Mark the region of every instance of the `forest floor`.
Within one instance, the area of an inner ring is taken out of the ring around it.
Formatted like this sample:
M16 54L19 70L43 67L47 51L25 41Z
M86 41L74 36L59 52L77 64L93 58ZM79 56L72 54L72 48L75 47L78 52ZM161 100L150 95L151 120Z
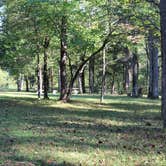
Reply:
M0 166L11 166L15 165L19 166L64 166L87 166L145 166L162 166L166 165L166 133L162 129L162 125L160 109L160 100L149 100L145 98L140 98L136 99L123 96L106 96L105 104L100 104L99 101L98 96L80 95L72 97L72 102L64 104L56 100L57 96L53 97L48 101L40 100L39 102L36 98L36 94L30 93L2 92L4 93L0 93Z

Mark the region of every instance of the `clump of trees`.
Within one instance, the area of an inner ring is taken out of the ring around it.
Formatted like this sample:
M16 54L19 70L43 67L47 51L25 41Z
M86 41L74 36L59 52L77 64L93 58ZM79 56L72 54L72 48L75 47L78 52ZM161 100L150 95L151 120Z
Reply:
M39 99L43 90L44 92L44 99L49 99L48 92L57 88L60 93L59 99L65 102L69 101L72 94L73 89L77 89L81 93L101 93L101 103L106 93L111 93L126 94L129 96L138 97L146 93L148 98L154 99L158 98L160 93L162 93L163 99L163 117L165 114L165 80L164 39L165 26L164 21L165 2L161 0L159 8L159 2L146 0L142 1L115 0L79 1L75 0L51 1L30 1L24 0L20 1L14 0L7 0L1 3L2 8L1 12L0 53L1 68L5 67L17 79L18 91L22 89L22 82L24 78L27 92L36 85ZM161 69L161 62L163 67L162 77L160 73ZM162 91L160 87L161 77L162 79ZM160 29L163 37L160 39ZM160 26L160 14L161 12L161 29ZM162 49L160 49L160 43L162 43ZM162 62L161 59L160 53L162 56Z

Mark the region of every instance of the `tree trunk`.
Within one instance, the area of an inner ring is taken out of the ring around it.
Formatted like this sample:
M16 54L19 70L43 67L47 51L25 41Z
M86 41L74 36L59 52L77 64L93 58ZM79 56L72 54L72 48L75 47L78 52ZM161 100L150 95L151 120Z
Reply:
M52 66L49 70L50 82L49 80L50 84L50 89L52 93L54 89L54 79L53 68Z
M102 82L101 93L100 102L102 103L103 102L106 89L106 81L105 83L106 79L105 81L106 75L106 52L104 48L103 53L103 62L102 66L103 64L102 69L103 70L102 77Z
M160 0L160 7L161 23L161 44L162 60L162 113L163 123L163 127L166 128L166 1L164 0Z
M62 91L61 90L61 77L60 66L59 64L58 75L58 92Z
M65 16L63 16L61 22L61 48L60 52L61 56L60 61L60 83L61 87L60 92L60 100L64 100L64 101L66 100L67 90L67 74L66 70L67 56L67 17Z
M79 91L81 94L86 93L85 86L85 65L81 71L80 71L78 79L79 87Z
M130 81L129 76L129 67L130 66L126 65L124 67L124 89L127 95L129 92Z
M29 81L28 76L25 77L26 87L26 92L29 92Z
M43 75L43 79L44 93L44 99L49 99L48 95L49 83L48 73L47 64L48 55L47 54L47 50L49 46L49 37L45 37L44 42L44 46L43 44L44 50L44 56L43 61L44 59Z
M114 94L115 88L115 84L114 86L115 82L115 72L113 72L113 74L111 84L111 94Z
M133 71L132 75L133 73L133 80L132 85L133 83L132 88L132 96L134 97L138 97L138 70L139 68L137 55L135 54L133 54L132 70Z
M76 80L79 74L79 73L82 69L87 63L88 62L93 58L105 48L105 46L108 42L109 41L108 38L110 34L109 34L106 39L105 39L103 43L99 49L92 53L91 56L90 56L86 59L80 64L72 78L71 78L69 86L67 90L67 92L63 101L67 102L69 101L71 96L74 83Z
M158 68L158 48L157 48L155 40L153 35L152 32L149 32L148 42L149 54L150 69L149 72L149 87L148 98L157 99L159 95L158 88L159 73Z
M19 92L23 90L24 80L24 76L21 74L20 74L17 80L17 91Z
M94 68L95 60L93 57L89 62L89 90L91 94L95 92L94 83Z
M42 98L41 97L42 91L42 72L40 64L40 56L39 52L38 50L37 56L37 87L38 99ZM37 51L38 49L39 51L39 46L37 43Z

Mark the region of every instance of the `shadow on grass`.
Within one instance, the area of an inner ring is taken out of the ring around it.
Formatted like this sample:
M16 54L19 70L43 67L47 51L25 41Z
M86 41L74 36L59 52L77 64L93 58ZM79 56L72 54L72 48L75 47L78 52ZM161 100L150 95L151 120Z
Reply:
M3 129L3 132L0 132L0 147L1 151L12 151L12 147L16 145L36 144L39 147L48 147L52 146L57 147L62 147L65 151L69 151L76 147L81 151L86 152L89 147L95 150L99 148L104 151L107 150L118 150L127 151L130 153L139 152L145 154L149 153L149 149L155 153L156 153L161 141L165 144L165 135L159 126L152 124L161 119L159 112L148 112L151 108L159 110L159 106L124 103L116 104L118 103L112 103L100 105L96 103L91 103L84 101L72 101L73 107L67 108L60 108L54 104L54 107L49 107L49 105L34 101L34 98L13 98L3 97L1 100L0 110L1 114L0 121L1 125L0 129ZM9 158L14 161L30 161L24 157L26 156L11 155L4 158ZM22 135L15 135L11 134L13 130L22 130ZM42 164L43 160L37 160L32 163ZM150 124L148 127L144 122L144 120L150 120ZM165 149L160 149L160 153L166 154ZM23 134L29 132L35 134L28 136ZM85 104L85 108L80 108L78 107ZM65 163L57 163L59 166ZM151 146L151 142L156 145ZM113 124L115 120L117 124ZM28 101L32 104L27 104ZM102 122L107 120L107 123Z

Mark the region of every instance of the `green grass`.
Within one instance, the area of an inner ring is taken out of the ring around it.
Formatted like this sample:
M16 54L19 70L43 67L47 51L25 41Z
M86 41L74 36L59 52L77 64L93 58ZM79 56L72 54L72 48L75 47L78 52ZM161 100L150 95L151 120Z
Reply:
M160 115L160 100L149 100L145 98L135 99L123 96L106 96L105 103L103 104L99 104L99 98L97 95L91 96L86 95L74 96L71 103L64 104L56 100L57 96L53 97L53 95L49 101L38 101L35 94L29 93L4 92L0 94L0 164L5 165L7 162L11 166L18 162L31 163L37 166L60 166L64 165L69 166L75 166L79 165L86 166L142 166L162 166L166 165L166 135L162 128L162 123Z

